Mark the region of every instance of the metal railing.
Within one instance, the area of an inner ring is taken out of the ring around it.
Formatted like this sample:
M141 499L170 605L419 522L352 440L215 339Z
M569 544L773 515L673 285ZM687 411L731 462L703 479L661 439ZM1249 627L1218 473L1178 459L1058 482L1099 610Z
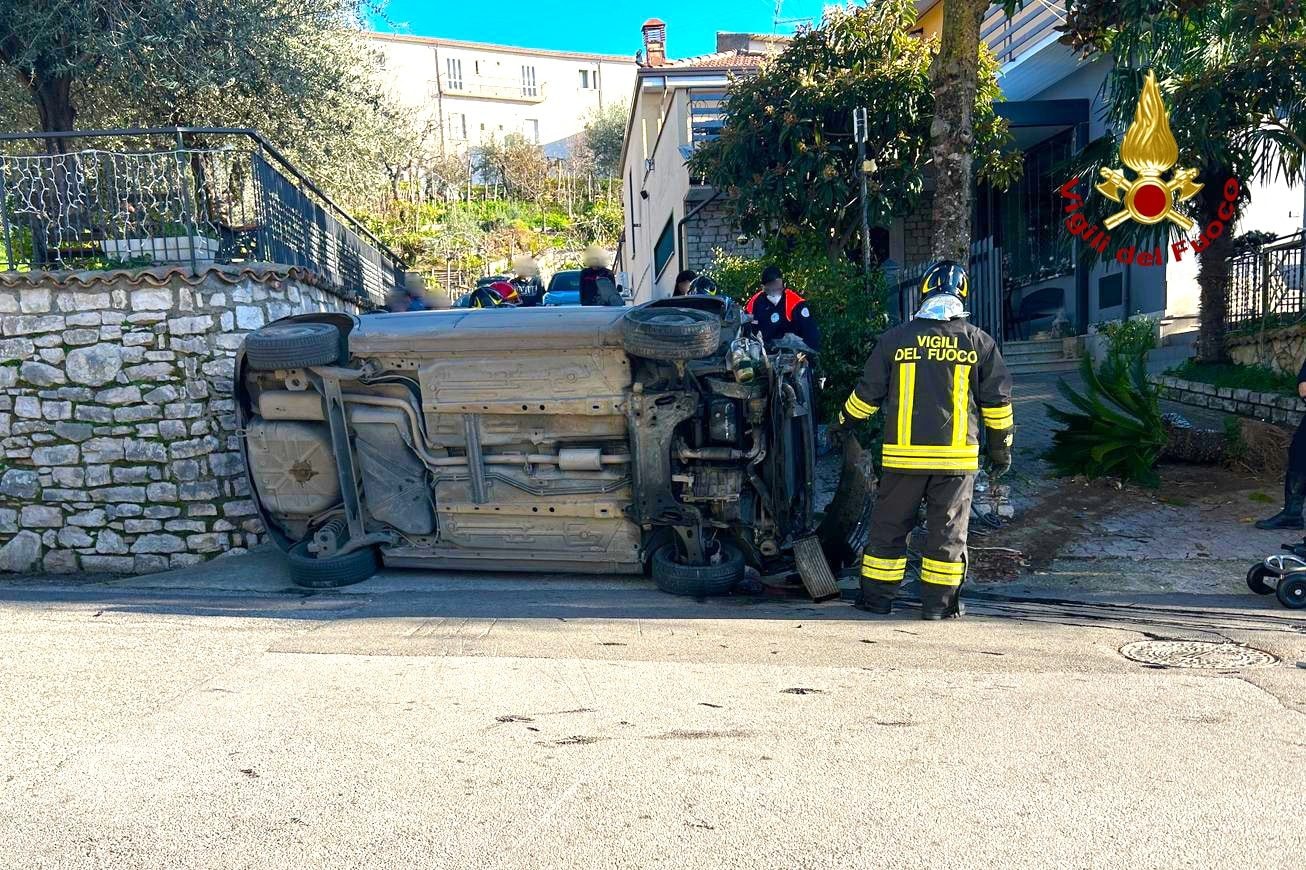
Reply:
M969 289L966 307L971 321L986 331L1001 346L1004 340L1004 323L1005 291L1002 262L1002 249L996 246L992 237L971 241L968 268ZM922 277L933 261L927 260L902 268L898 273L892 304L895 310L890 312L899 323L910 319L920 306L919 289Z
M1 270L86 270L177 264L197 269L213 264L257 262L297 267L313 272L331 292L371 305L382 305L387 295L403 285L404 264L400 258L299 171L256 131L236 128L114 129L63 133L0 133L0 228L3 234ZM43 149L48 139L95 146L59 153L20 153L23 145ZM155 147L140 149L142 140Z
M1299 231L1264 245L1256 250L1237 255L1232 259L1229 280L1227 322L1230 328L1238 329L1261 325L1286 325L1306 320L1306 235Z
M1065 0L1031 0L1008 19L1001 4L996 4L987 11L981 25L981 39L985 41L1001 64L1008 64L1041 44L1044 40L1057 34L1056 28L1065 21Z

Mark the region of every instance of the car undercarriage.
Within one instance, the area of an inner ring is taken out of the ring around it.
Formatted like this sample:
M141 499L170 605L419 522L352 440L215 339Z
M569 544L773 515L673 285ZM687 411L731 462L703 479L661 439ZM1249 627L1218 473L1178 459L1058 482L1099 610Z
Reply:
M793 570L795 544L816 531L813 353L798 341L767 347L748 335L746 315L729 299L666 300L636 307L424 312L367 316L305 315L273 323L249 336L238 361L236 395L246 461L259 512L272 538L288 553L295 582L315 588L365 580L380 564L441 569L651 574L665 591L701 595L727 592L743 578L747 564L768 575Z

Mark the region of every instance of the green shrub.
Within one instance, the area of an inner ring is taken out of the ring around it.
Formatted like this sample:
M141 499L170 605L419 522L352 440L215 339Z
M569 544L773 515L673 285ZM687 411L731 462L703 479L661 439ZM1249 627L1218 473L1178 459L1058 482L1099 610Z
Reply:
M1226 363L1201 363L1194 360L1188 360L1166 373L1178 378L1233 389L1245 389L1257 392L1264 392L1293 397L1298 396L1296 374L1285 374L1263 366Z
M1098 366L1087 356L1081 362L1081 373L1086 386L1081 394L1063 380L1058 383L1059 392L1078 410L1067 412L1048 404L1049 416L1064 427L1053 434L1053 447L1043 456L1060 476L1083 475L1092 478L1112 476L1149 486L1155 486L1160 482L1154 468L1167 442L1167 434L1159 406L1158 390L1148 381L1142 354L1126 361L1120 356L1111 355Z
M1097 333L1106 337L1108 341L1108 356L1127 363L1136 358L1140 358L1158 346L1158 331L1156 322L1145 315L1139 314L1124 320L1103 323L1096 326Z
M818 369L827 382L819 397L822 420L834 420L859 378L877 337L887 326L884 278L878 270L867 277L858 265L844 259L831 259L817 240L808 240L774 257L757 259L725 255L718 251L708 272L724 292L742 303L758 290L762 267L773 263L782 269L787 285L808 301L823 337Z

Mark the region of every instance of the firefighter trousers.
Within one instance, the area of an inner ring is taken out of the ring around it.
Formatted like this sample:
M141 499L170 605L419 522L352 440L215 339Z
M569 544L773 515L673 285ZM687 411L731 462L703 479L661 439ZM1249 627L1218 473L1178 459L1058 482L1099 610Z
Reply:
M925 501L927 533L921 564L922 598L937 599L948 607L954 605L966 571L966 546L974 483L974 474L913 475L886 470L880 483L871 519L868 542L863 555L862 576L875 582L871 588L883 588L882 598L891 598L904 579L907 562L907 539L916 524L921 501Z

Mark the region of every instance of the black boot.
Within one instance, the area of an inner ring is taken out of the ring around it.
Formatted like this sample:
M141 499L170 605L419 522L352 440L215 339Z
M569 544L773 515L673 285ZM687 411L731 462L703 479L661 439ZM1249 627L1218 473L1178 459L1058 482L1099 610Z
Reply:
M854 604L855 608L868 612L881 615L887 615L891 613L893 599L897 589L897 585L862 577L860 581L860 593Z
M1303 515L1303 507L1306 502L1306 474L1289 470L1285 478L1284 491L1285 508L1274 517L1255 523L1256 528L1264 530L1299 530L1304 528Z
M933 583L922 582L920 586L921 606L921 619L932 621L960 617L965 612L959 597L960 586L951 586Z

